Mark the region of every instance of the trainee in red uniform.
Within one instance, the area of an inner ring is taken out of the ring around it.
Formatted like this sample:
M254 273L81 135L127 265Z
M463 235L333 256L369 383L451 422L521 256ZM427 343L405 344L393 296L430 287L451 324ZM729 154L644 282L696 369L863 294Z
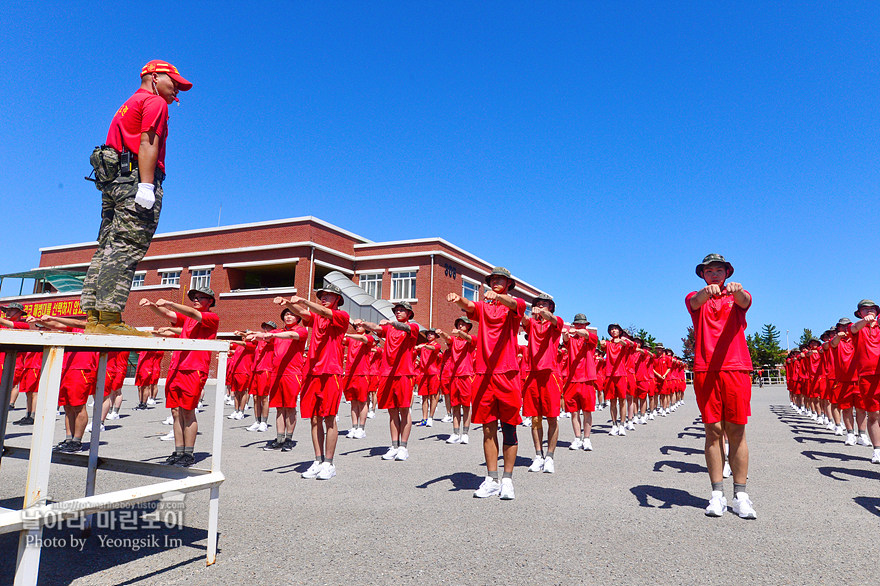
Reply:
M529 365L529 374L524 384L523 407L523 415L529 417L558 417L560 413L561 387L559 376L558 350L560 335L565 322L557 315L554 320L547 321L530 318L523 323L523 327L528 336L527 358Z
M586 411L591 412L595 411L597 371L595 352L598 342L597 334L592 331L585 337L570 334L568 338L566 359L568 364L564 388L564 396L566 412Z
M95 393L97 378L98 352L69 351L64 353L58 405L75 407L85 405L89 396ZM85 330L80 328L69 328L70 332L81 333Z
M272 350L274 357L271 382L269 392L269 406L273 408L297 408L297 399L301 391L304 378L305 356L305 348L308 335L307 329L300 325L291 325L277 332L292 331L298 335L299 339L295 340L291 338L273 338Z
M207 380L211 358L210 351L181 350L173 352L165 387L166 404L168 408L180 407L186 410L194 410L197 406L202 391ZM214 312L202 311L201 322L177 312L174 327L182 328L180 339L216 339L220 319Z
M164 351L154 351L147 350L139 352L136 370L135 381L136 386L156 385L159 381L161 373L161 363L164 355Z
M372 335L367 335L367 342L345 337L342 344L347 347L347 353L346 370L343 387L346 400L350 401L367 402L370 386L372 348L375 346L375 340Z
M235 345L231 359L229 361L231 375L228 380L233 392L236 393L249 392L254 374L254 363L256 348L256 344L251 342L247 342L242 345Z
M406 323L407 330L400 330L390 324L386 324L381 327L381 334L385 341L379 366L382 378L377 397L378 407L382 409L401 408L409 408L411 404L414 379L416 373L413 355L415 346L418 340L419 326L413 323Z
M875 412L880 410L880 329L875 321L855 332L850 328L855 346L855 357L859 379L859 387L861 398L867 411Z
M311 331L309 340L306 370L307 374L300 402L300 410L303 418L320 417L331 417L337 414L342 394L343 360L344 356L343 341L350 319L349 314L337 309L333 309L330 318L311 311Z
M419 351L419 365L418 394L422 396L436 395L439 391L440 362L442 355L439 342L435 341L425 344Z
M473 339L469 340L454 336L450 340L449 348L445 354L446 368L449 373L449 387L450 401L453 407L458 406L471 406L472 387L474 379L474 351L476 347Z

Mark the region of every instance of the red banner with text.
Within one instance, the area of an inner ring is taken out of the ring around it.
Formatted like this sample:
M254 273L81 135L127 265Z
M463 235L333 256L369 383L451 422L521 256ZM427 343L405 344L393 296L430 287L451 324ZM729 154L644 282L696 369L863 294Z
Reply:
M78 316L85 315L81 308L79 299L72 299L70 300L65 300L23 303L24 311L29 315L39 317L46 315L57 317Z

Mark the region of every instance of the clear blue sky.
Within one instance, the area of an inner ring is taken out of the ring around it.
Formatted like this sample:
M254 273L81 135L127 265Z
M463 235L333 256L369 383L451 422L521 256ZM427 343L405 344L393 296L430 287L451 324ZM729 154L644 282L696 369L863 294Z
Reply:
M874 3L770 3L637 2L606 7L593 3L351 2L221 2L161 3L141 11L126 3L44 2L6 6L0 27L3 115L0 119L0 195L6 220L0 235L0 273L26 270L39 264L38 247L93 240L99 224L99 193L83 178L91 149L104 141L111 115L138 86L140 67L154 57L171 61L195 85L171 111L165 202L159 232L216 225L221 205L223 225L312 214L374 240L441 236L552 293L565 320L582 311L601 329L611 321L643 327L676 350L689 322L683 296L700 285L693 268L707 252L724 253L755 300L749 314L750 332L771 321L795 340L804 326L819 331L852 312L861 297L880 298L878 204L880 6Z

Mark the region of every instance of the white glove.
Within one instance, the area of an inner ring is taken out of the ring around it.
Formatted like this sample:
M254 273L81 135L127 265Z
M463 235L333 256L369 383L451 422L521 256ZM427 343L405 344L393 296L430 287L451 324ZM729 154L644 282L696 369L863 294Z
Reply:
M148 183L138 183L138 190L134 200L136 204L146 209L152 209L155 202L155 194L154 196L155 185Z

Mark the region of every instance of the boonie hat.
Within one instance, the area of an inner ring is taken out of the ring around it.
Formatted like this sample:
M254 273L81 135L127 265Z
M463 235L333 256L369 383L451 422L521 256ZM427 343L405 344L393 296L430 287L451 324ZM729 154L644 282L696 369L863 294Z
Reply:
M278 327L277 323L271 320L270 320L263 322L260 327L267 327L270 329L278 329Z
M856 312L854 312L855 317L861 319L859 312L862 307L876 307L880 312L880 307L870 299L862 299L858 304Z
M182 91L187 91L191 89L193 84L180 75L178 69L174 66L162 60L152 60L143 66L141 73L141 77L151 73L162 73L166 74L174 80L178 84L178 88Z
M515 279L514 281L509 270L503 267L494 267L492 271L485 277L485 282L488 286L491 277L497 275L502 276L508 279L508 292L514 289L516 285Z
M414 318L414 313L413 309L411 305L408 301L399 301L393 303L392 311L398 307L401 307L408 311L410 315L410 319Z
M732 266L722 255L713 253L705 256L702 262L696 266L695 270L698 277L703 278L703 271L706 265L717 262L725 265L727 269L727 279L734 273L734 269Z
M544 301L548 302L550 307L550 312L553 313L555 312L555 302L551 296L547 294L543 293L535 297L531 305L535 307L539 302Z
M18 302L14 302L2 307L3 310L17 310L23 312L24 312L24 306L20 303Z
M837 322L836 326L837 328L844 327L845 327L852 324L852 322L849 318L843 317Z
M574 318L572 322L574 324L582 324L589 325L590 323L587 319L586 315L582 313L579 313L574 316Z
M212 297L212 301L211 308L216 304L216 296L212 289L205 287L200 287L198 288L191 289L187 292L187 296L191 301L195 301L195 293L201 293L208 296Z
M467 325L469 330L473 327L473 323L470 319L465 316L461 316L457 318L456 318L454 322L454 327L458 328L459 321Z
M341 306L343 302L343 297L341 289L337 286L333 284L329 284L315 291L316 298L320 299L321 293L333 293L339 297L339 301L337 306Z
M620 331L621 335L625 334L623 329L620 325L616 323L611 323L613 324L609 324L607 328L607 331L610 335L610 331L612 328L616 328Z

